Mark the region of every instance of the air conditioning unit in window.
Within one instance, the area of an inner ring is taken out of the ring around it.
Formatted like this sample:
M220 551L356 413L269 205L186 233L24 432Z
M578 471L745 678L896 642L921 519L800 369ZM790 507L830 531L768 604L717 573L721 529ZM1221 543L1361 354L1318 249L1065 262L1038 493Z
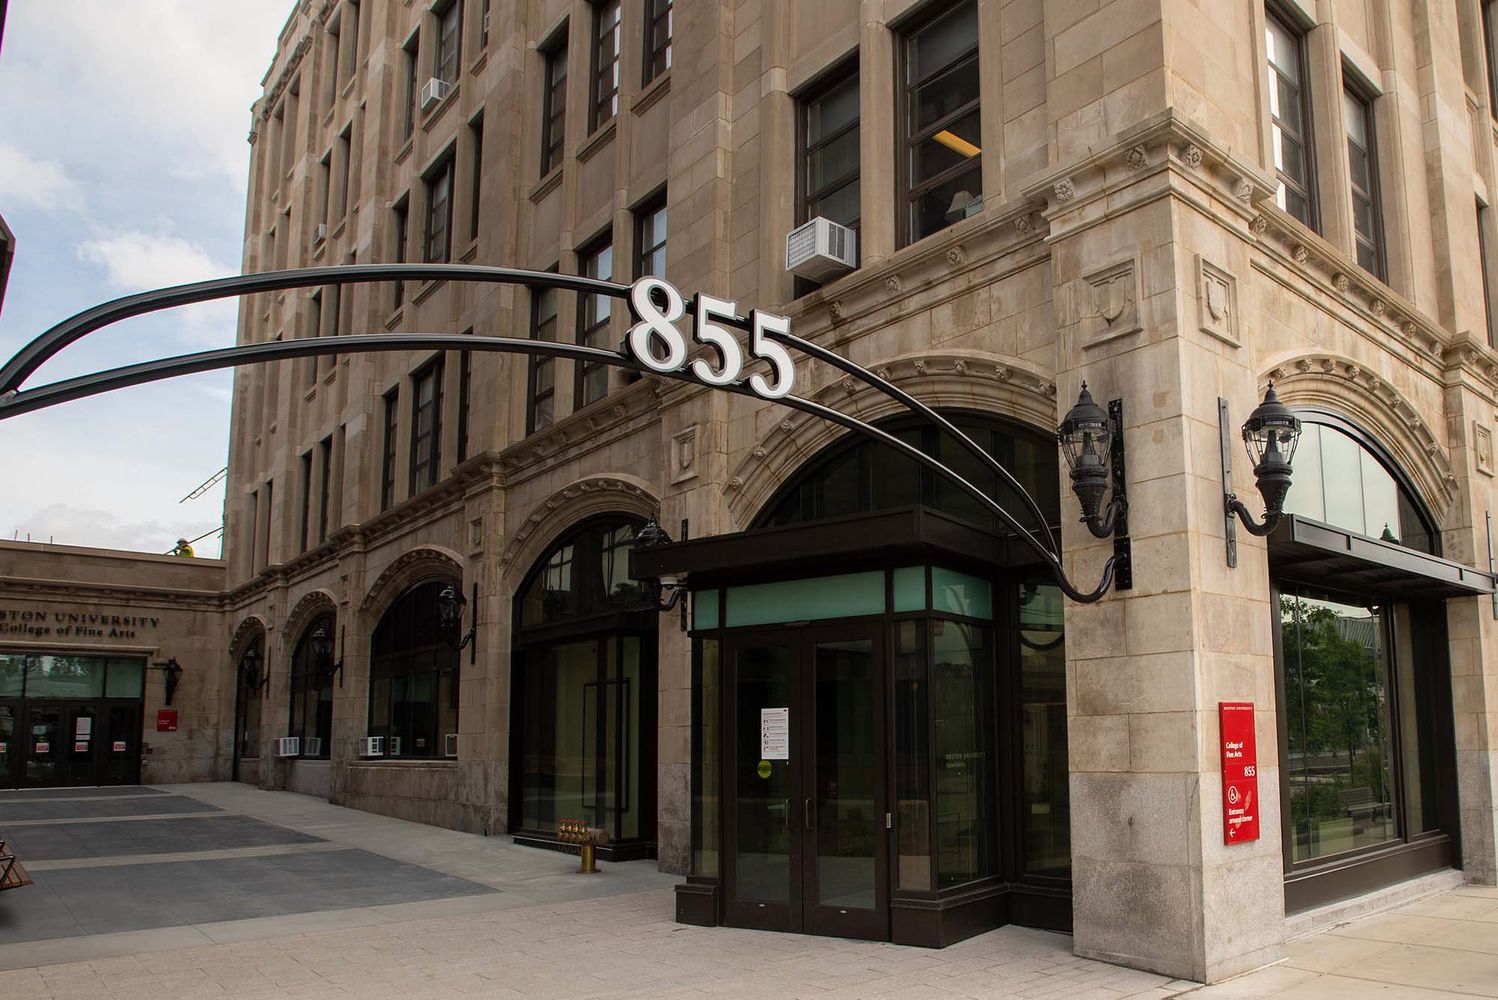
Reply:
M428 80L421 90L420 95L420 106L422 111L426 112L446 98L451 89L451 84L446 81L434 77Z
M491 28L491 12L484 12L482 19L482 25L481 30L483 35L487 36Z
M365 752L365 756L371 757L384 756L384 737L375 736L373 737L366 737Z
M322 751L322 738L314 737L308 737L303 740L303 754L312 757L320 756Z
M401 752L401 737L389 737L386 742L387 744L387 756L400 756Z
M823 217L817 217L791 231L786 237L786 270L801 277L820 282L831 279L854 269L857 264L857 235L855 231Z
M444 736L444 755L447 757L457 757L458 734L452 733Z
M312 244L315 246L325 241L327 237L328 228L326 223L319 223L314 226L312 238Z
M300 755L300 739L297 737L283 737L277 739L276 757L294 757Z

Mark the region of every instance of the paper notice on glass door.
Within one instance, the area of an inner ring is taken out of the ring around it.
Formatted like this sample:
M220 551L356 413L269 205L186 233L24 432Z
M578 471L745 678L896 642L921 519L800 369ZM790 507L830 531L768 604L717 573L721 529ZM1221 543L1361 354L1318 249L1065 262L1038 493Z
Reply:
M767 760L789 760L789 720L787 707L761 708L761 741L760 758Z

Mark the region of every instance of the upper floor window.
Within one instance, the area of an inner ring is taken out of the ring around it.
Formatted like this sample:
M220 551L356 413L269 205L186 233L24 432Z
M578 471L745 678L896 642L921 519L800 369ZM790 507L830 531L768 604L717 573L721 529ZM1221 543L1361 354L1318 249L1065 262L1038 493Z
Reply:
M802 102L801 111L797 217L798 224L820 216L853 229L858 228L860 217L860 166L859 81L856 74L849 74Z
M566 108L567 57L567 36L563 31L544 52L545 60L545 86L543 96L542 153L541 174L545 175L561 162L564 140Z
M593 59L593 74L591 86L590 133L608 122L617 115L619 94L620 24L620 0L603 0L594 6Z
M482 186L484 126L482 113L473 119L469 125L471 155L469 233L471 239L477 240L479 233Z
M1498 4L1498 0L1484 0L1481 7L1482 25L1490 103L1490 113L1498 119L1498 45L1495 41L1493 27L1494 9Z
M309 527L311 506L313 454L309 451L302 454L300 460L300 482L301 502L298 551L305 552L309 547Z
M644 62L644 83L649 83L670 69L672 62L672 39L674 15L674 0L647 0L646 7L647 20L645 30L646 48Z
M419 73L419 34L413 34L403 48L403 57L405 76L405 107L402 125L402 138L409 138L413 133L418 116L418 108L420 84Z
M396 455L398 424L399 386L392 389L384 395L384 421L382 453L381 499L380 510L388 509L394 501L396 480Z
M538 431L550 425L554 421L555 371L555 358L536 354L531 360L527 433ZM536 288L532 296L532 339L557 342L557 290L552 288Z
M609 296L598 294L582 294L579 302L577 344L591 347L607 347L613 299ZM608 366L599 362L579 361L576 367L576 406L580 408L604 397L608 389ZM605 242L583 253L581 257L581 270L584 276L607 281L613 279L613 251L610 242Z
M491 23L491 0L482 0L480 8L480 29L479 46L480 50L486 49L489 43L489 38Z
M450 152L441 162L425 175L426 199L426 220L424 232L424 258L426 262L448 262L451 256L452 198L454 172L454 159Z
M1311 153L1311 121L1305 85L1306 73L1304 35L1271 10L1266 12L1266 49L1268 57L1269 99L1273 158L1278 180L1276 202L1280 207L1310 228L1316 228L1316 214Z
M337 149L340 173L340 178L337 195L337 219L344 219L347 215L352 193L354 144L353 135L353 124L351 121L338 136Z
M459 463L465 461L468 456L469 444L471 393L471 351L459 351L457 417L455 461ZM466 333L471 335L473 331L469 329Z
M655 276L664 278L666 271L667 212L664 193L649 205L636 212L636 263L634 277Z
M437 483L440 460L441 411L442 401L443 357L439 356L412 376L410 491L413 495Z
M332 504L334 477L333 465L334 443L331 435L322 440L319 445L320 465L320 473L319 477L320 489L318 512L317 542L320 544L327 539L332 513Z
M437 38L434 56L433 76L452 85L458 80L460 64L463 0L449 0L446 6L437 12Z
M396 263L405 263L407 259L407 244L409 236L409 195L403 195L393 208L392 243L392 260ZM393 308L399 308L404 302L404 284L401 280L393 282L394 292Z
M1492 223L1492 210L1479 199L1476 202L1476 216L1480 270L1482 279L1483 305L1487 339L1490 347L1498 348L1498 317L1495 317L1495 305L1492 292L1492 283L1490 272L1493 263L1490 250L1489 227Z
M341 12L333 14L327 24L326 58L322 105L324 109L331 108L338 91L338 71L340 44L342 31L341 22Z
M1372 107L1371 101L1351 85L1344 88L1344 115L1346 122L1353 224L1357 261L1363 269L1381 280L1386 279L1385 255L1379 197L1378 176Z
M918 240L977 213L982 207L980 104L977 4L967 1L949 9L910 32L903 40L903 186L906 202L905 233L907 242Z

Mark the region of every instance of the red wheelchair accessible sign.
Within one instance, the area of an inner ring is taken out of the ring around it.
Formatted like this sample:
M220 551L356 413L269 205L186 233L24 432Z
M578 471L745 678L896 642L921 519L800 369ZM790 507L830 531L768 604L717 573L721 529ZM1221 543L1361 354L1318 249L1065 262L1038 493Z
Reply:
M1259 839L1259 803L1253 702L1219 702L1222 767L1224 842L1229 845Z

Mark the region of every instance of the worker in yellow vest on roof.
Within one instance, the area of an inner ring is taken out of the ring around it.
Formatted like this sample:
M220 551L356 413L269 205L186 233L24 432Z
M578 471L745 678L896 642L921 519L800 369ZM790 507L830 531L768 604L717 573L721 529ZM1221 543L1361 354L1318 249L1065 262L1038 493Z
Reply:
M179 538L175 547L170 554L174 556L189 558L194 557L194 551L188 540L184 538Z

